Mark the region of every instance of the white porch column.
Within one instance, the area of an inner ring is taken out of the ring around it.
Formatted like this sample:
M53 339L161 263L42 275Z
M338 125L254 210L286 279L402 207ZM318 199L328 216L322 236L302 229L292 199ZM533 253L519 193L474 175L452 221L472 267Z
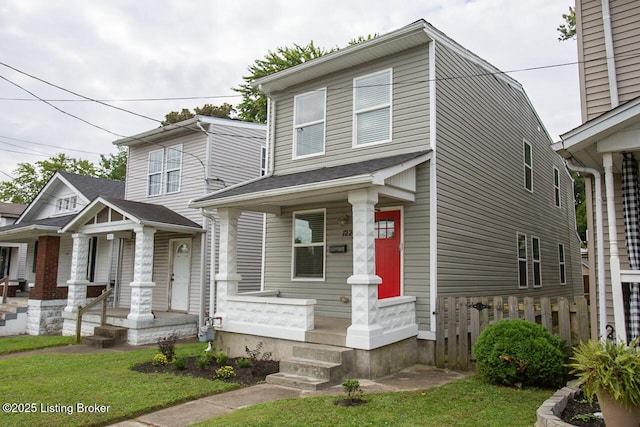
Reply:
M134 281L130 282L131 290L131 301L130 312L126 318L137 321L153 320L152 306L153 288L155 284L152 279L154 256L154 235L156 230L153 228L141 226L134 229L136 235L134 265Z
M374 207L378 200L378 195L376 191L371 189L351 191L348 196L349 202L352 206L353 226L353 273L346 282L352 287L352 324L347 331L346 346L356 348L371 349L375 337L382 335L383 328L376 321L378 306L378 286L382 281L380 277L375 274L375 239Z
M237 271L237 241L238 221L241 211L237 209L229 208L222 208L218 210L220 230L219 237L219 262L218 273L215 277L217 284L217 305L216 316L222 316L224 326L224 314L226 313L227 297L237 295L238 291L238 284L241 278Z
M619 246L617 239L617 232L614 184L613 161L613 154L611 152L603 154L603 162L605 174L606 198L607 210L608 232L610 251L610 271L614 314L615 330L615 334L621 341L626 343L626 329L622 288L620 273Z
M89 251L89 236L81 233L72 234L73 242L70 278L67 282L68 288L67 305L63 310L67 312L78 312L78 305L86 305L87 286L89 282L87 279L88 257Z

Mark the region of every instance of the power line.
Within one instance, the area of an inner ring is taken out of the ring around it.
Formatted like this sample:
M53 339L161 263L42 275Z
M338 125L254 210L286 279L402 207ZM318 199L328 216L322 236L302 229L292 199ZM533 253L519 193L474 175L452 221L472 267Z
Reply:
M148 102L163 101L186 100L212 99L233 98L241 97L243 95L238 94L236 95L222 95L200 96L169 97L147 98L114 99L96 99L95 101L106 102ZM74 99L63 98L59 99L47 99L47 101L54 102L93 102L95 100L85 99ZM0 100L13 101L38 101L31 98L20 98L0 97Z
M90 154L102 154L96 152L78 149L75 149L67 147L57 146L52 144L48 144L17 138L7 136L3 135L0 135L0 138L7 139L15 141L23 142L31 144L49 147L79 152Z

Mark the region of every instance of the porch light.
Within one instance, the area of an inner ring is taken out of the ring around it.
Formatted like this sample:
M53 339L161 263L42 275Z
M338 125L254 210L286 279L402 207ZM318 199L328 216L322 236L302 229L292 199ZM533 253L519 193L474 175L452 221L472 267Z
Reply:
M350 223L350 219L351 219L349 215L345 214L346 215L343 215L339 218L338 223L341 225L346 225Z

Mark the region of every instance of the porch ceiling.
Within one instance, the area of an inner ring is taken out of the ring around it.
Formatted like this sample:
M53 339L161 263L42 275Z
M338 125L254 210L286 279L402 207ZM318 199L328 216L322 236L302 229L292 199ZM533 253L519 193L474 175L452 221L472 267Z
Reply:
M281 207L308 203L316 203L337 200L346 200L350 191L374 186L380 195L395 199L411 201L415 200L415 175L410 174L409 178L403 175L413 171L416 166L429 160L431 156L430 150L405 154L385 158L285 175L277 175L266 177L227 188L199 199L192 200L188 206L195 208L204 208L211 209L236 207L245 210L280 214ZM401 176L405 179L396 179Z

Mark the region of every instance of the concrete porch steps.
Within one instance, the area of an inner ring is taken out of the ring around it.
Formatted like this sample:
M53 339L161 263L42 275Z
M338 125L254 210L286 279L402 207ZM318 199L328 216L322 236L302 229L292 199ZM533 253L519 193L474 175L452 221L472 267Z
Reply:
M126 343L127 339L127 328L108 325L103 326L96 326L94 329L94 335L90 336L86 336L81 339L83 344L99 348L104 348L111 347L117 344Z
M311 344L299 344L292 347L292 357L280 361L280 372L267 376L266 381L268 383L306 390L320 390L339 383L351 372L353 368L355 355L353 350L348 348L325 345Z

